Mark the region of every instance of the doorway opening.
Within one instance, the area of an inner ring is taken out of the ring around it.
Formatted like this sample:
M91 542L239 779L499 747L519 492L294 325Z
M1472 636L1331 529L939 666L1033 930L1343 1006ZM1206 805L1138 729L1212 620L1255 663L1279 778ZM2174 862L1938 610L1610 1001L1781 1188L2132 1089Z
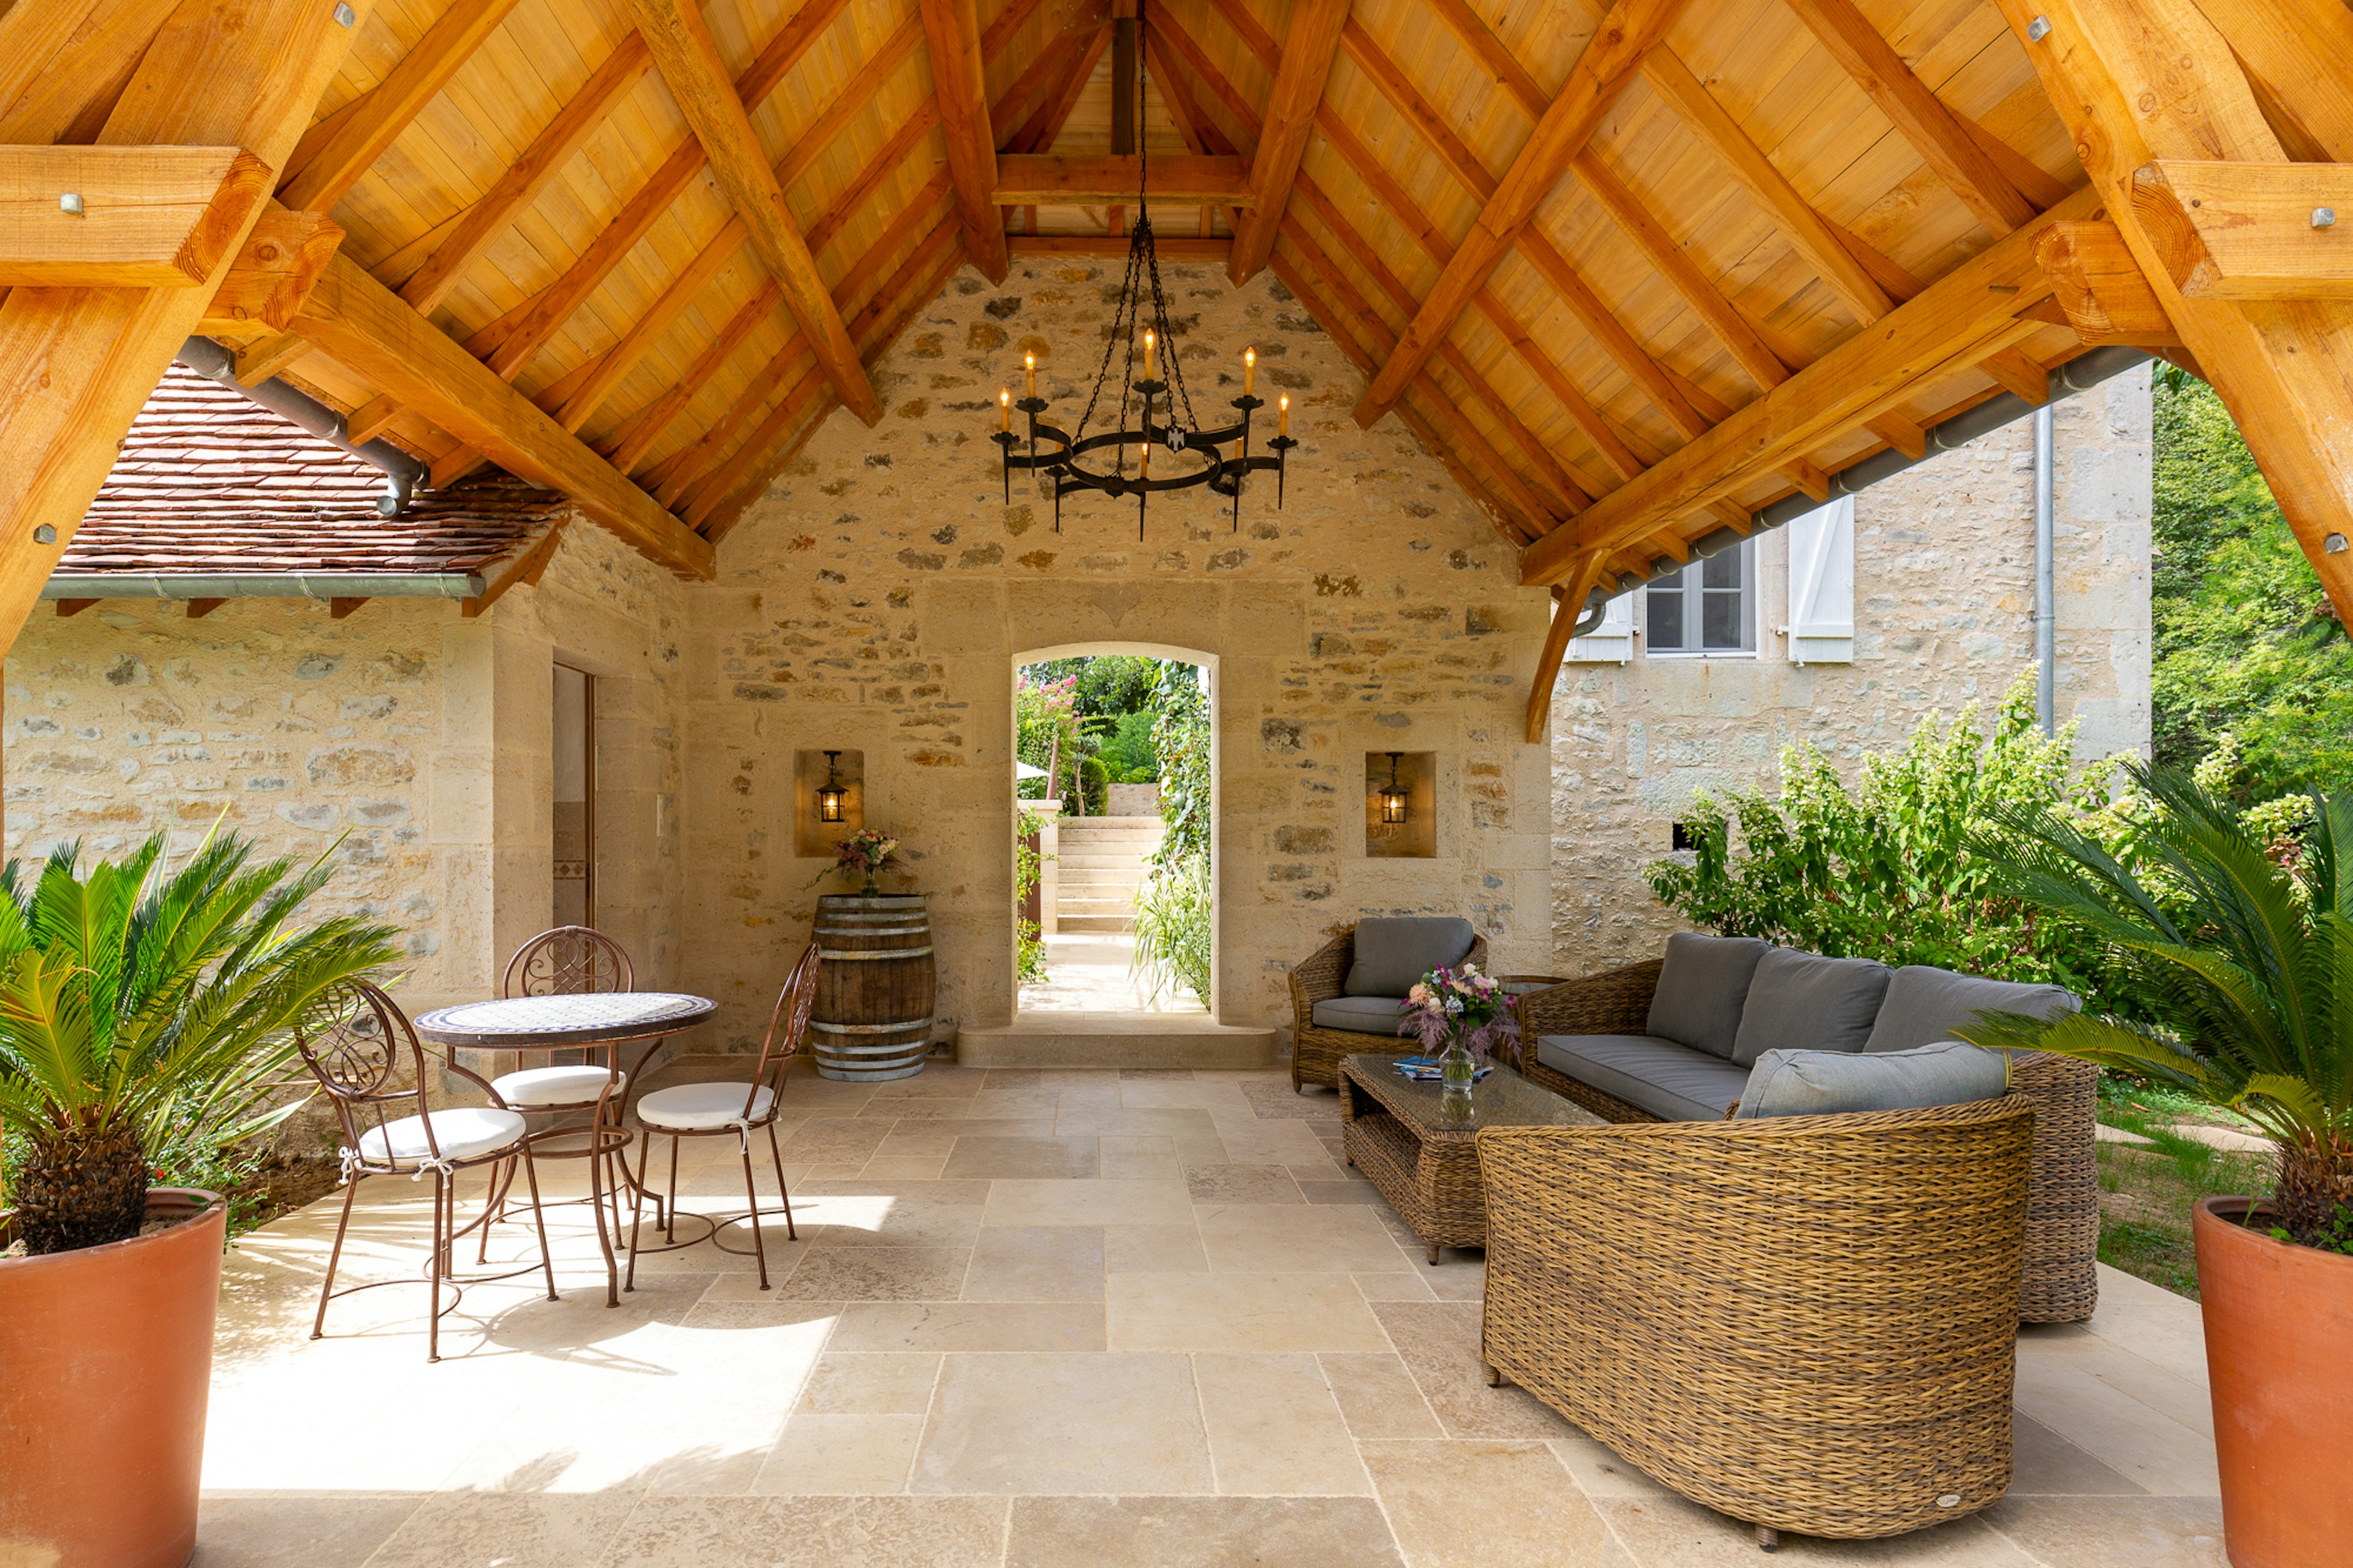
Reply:
M596 922L595 679L584 671L560 663L554 666L553 849L553 924L593 926Z
M1015 661L1018 1011L1023 1015L1208 1015L1215 994L1213 665L1208 657L1170 647L1043 649Z

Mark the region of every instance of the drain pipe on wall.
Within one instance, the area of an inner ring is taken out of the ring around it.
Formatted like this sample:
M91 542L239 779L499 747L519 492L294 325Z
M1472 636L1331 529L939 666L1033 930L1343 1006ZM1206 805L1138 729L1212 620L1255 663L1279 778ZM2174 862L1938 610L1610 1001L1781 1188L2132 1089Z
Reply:
M2055 596L2054 575L2054 421L2052 405L2047 402L2034 410L2034 640L2038 671L2037 718L2046 737L2055 734Z
M2050 400L2038 407L2007 391L1927 428L1926 454L1916 459L1891 447L1830 475L1831 494L1853 494L2033 413L2047 421L2051 402L2087 390L2147 362L2151 356L2141 349L2114 346L2094 349L2050 371ZM1739 545L1745 538L1781 526L1823 505L1800 492L1755 511L1747 532L1726 525L1693 541L1691 557L1702 560ZM1591 591L1572 635L1586 636L1599 626L1609 600L1641 587L1650 577L1630 572ZM2038 629L2048 623L2041 609L2047 575L2038 574ZM1650 575L1667 574L1682 568L1668 557L1656 563ZM2048 492L2047 468L2038 468L2038 500Z
M414 493L427 487L427 466L404 449L380 437L355 446L347 440L345 417L283 380L273 376L249 387L235 380L235 354L208 338L190 336L174 357L195 373L280 416L312 435L385 473L387 489L375 507L385 517L398 517Z

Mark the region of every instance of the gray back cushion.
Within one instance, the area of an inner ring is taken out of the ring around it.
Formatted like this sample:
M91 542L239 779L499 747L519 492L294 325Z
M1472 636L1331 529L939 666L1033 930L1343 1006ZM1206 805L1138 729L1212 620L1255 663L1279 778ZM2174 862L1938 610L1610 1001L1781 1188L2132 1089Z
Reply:
M1730 1058L1736 1064L1749 1067L1768 1050L1859 1052L1870 1037L1890 984L1891 972L1883 964L1869 959L1836 959L1776 947L1759 961L1748 990Z
M1954 1039L1956 1030L1975 1023L1979 1011L2016 1012L2044 1018L2080 1009L2079 999L2058 985L2012 983L1971 976L1927 966L1906 966L1895 972L1864 1050L1873 1054L1903 1051L1933 1042Z
M1431 969L1459 964L1468 956L1476 939L1471 921L1456 917L1389 917L1360 920L1355 929L1353 964L1344 984L1344 994L1354 996L1401 997Z
M1900 1052L1876 1054L1775 1049L1767 1052L1753 1066L1734 1119L1918 1109L1997 1098L2006 1091L2009 1064L2006 1054L1946 1040Z
M1754 973L1771 945L1757 939L1720 937L1681 931L1670 937L1646 1027L1647 1036L1677 1043L1727 1059L1732 1058L1743 1009Z

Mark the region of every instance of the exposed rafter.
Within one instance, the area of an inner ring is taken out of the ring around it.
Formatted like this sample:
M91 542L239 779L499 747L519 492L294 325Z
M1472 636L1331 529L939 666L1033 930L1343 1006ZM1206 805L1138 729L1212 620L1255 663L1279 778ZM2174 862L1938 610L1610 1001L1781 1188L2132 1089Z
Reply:
M1228 274L1235 283L1244 282L1261 269L1271 251L1317 110L1324 96L1326 80L1348 13L1349 0L1293 0L1282 54L1251 166L1249 185L1261 203L1238 233Z
M927 41L935 95L968 256L992 282L1002 282L1008 267L1002 216L992 204L991 194L998 184L997 156L984 76L980 33L975 0L917 0Z

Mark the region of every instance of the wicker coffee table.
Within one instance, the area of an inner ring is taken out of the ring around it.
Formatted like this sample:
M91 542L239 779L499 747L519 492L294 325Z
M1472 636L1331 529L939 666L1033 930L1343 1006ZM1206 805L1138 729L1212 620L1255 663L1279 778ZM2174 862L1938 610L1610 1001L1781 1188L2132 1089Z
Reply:
M1501 1066L1473 1089L1468 1115L1448 1114L1439 1083L1408 1080L1393 1066L1403 1053L1367 1054L1345 1057L1339 1072L1345 1156L1383 1194L1426 1247L1428 1263L1437 1264L1440 1247L1484 1247L1487 1224L1474 1138L1485 1127L1602 1125L1602 1119Z

